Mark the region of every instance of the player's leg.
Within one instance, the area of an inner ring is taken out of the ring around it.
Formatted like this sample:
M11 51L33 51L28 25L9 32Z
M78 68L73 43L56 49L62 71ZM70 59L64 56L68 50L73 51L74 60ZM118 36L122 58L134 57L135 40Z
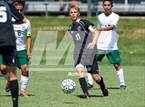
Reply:
M91 74L89 73L87 73L87 78L88 82L87 85L88 89L94 88L93 87L93 79Z
M10 90L10 83L9 72L7 72L7 74L5 76L6 83L5 90L7 92L11 91Z
M4 75L6 75L6 64L5 66L3 60L3 56L4 55L0 54L0 72Z
M96 55L97 61L101 62L104 56L105 56L105 52L101 50L97 50ZM88 89L91 89L93 86L93 79L91 74L89 72L87 76L88 80Z
M79 96L82 98L87 98L88 96L88 92L87 83L85 79L85 74L84 70L85 72L85 68L82 64L78 64L77 66L76 64L76 70L78 74L79 78L79 82L83 92L83 96Z
M21 81L20 91L20 95L22 96L26 96L29 94L27 93L28 89L29 76L28 65L28 60L26 50L22 50L24 51L18 51L17 54L17 58L18 66L20 67L21 71L21 77L20 81Z
M103 96L108 96L108 89L106 87L102 76L99 75L99 71L98 64L96 60L96 58L94 58L93 64L91 66L87 66L87 70L92 76L94 80L95 82L96 80L96 83L100 86Z
M1 54L0 56L0 70L4 77L6 81L6 84L5 91L8 92L10 91L9 84L9 80L8 73L6 71L6 65L4 65L3 58Z
M122 67L121 69L121 65L118 63L114 64L113 64L116 70L116 72L118 79L120 83L120 89L125 89L126 87L124 77L124 72Z
M114 65L114 69L115 68L118 80L119 80L120 86L121 89L125 89L126 87L124 77L124 73L123 68L122 68L120 63L121 61L119 50L115 50L113 51L112 51L108 54L107 55L109 62Z
M6 72L7 71L8 72L9 80L9 86L11 93L13 105L13 107L18 107L18 92L19 88L18 90L19 85L18 87L18 82L16 74L16 67L12 66L7 66Z
M21 73L22 71L21 78L21 82L20 95L23 96L27 96L28 95L27 90L28 92L28 84L29 80L28 73L28 66L29 65L25 64L21 66Z
M15 47L5 47L3 51L4 51L3 57L5 62L4 62L6 65L6 72L8 73L9 79L9 85L11 93L12 100L13 104L13 107L18 107L18 91L19 89L18 82L16 74L16 63L15 58L16 60L15 56L16 58L16 52Z

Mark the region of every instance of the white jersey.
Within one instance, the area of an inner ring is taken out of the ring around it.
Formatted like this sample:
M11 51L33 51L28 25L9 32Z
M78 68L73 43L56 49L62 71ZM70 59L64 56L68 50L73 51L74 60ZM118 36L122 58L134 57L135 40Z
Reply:
M109 16L107 16L103 13L98 16L99 24L100 27L103 27L111 25L115 25L115 26L112 30L102 31L100 33L97 44L97 48L103 50L117 50L118 48L117 44L118 38L117 30L117 26L119 19L119 15L115 14L117 13L112 12Z
M26 49L25 44L25 40L27 36L31 36L31 25L28 19L27 22L28 23L18 24L13 24L16 38L16 47L17 51L25 50Z

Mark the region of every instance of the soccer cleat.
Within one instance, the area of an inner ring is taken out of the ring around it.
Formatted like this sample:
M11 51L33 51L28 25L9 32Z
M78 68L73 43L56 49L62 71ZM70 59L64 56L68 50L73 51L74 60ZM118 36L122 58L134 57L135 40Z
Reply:
M79 95L80 98L85 99L89 98L88 93L84 93L83 95Z
M26 89L21 89L20 92L20 96L28 97L28 94Z
M109 94L108 89L107 90L106 88L102 90L101 88L103 96L108 96Z
M89 89L93 88L93 85L92 85L88 83L87 86L88 90Z
M120 85L120 89L123 90L125 90L126 89L126 85Z

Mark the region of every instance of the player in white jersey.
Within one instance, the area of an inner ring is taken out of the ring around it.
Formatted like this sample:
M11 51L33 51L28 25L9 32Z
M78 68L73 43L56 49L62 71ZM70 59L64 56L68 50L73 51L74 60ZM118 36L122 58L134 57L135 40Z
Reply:
M119 50L117 44L118 40L117 27L119 26L117 26L119 19L119 15L115 14L117 13L112 12L113 2L112 0L103 0L103 3L104 13L101 13L98 17L99 24L97 28L96 29L100 31L101 31L98 39L97 46L97 50L96 57L97 55L97 60L100 61L102 60L104 56L107 56L108 59L111 64L113 64L117 74L118 80L119 78L120 85L120 89L125 89L126 87L125 83L124 78L123 70L120 63L121 61ZM88 78L91 82L92 83L91 79L90 77Z
M16 37L16 45L17 55L17 59L18 67L20 67L22 73L21 76L21 82L20 95L22 96L26 96L29 94L27 93L28 87L28 82L29 80L28 75L29 77L28 69L28 65L29 61L31 58L32 57L31 54L32 41L31 34L31 25L28 19L27 18L27 23L20 23L22 24L18 23L14 24L14 29ZM14 4L16 9L19 13L23 14L24 8L24 3L20 1L21 2L17 2ZM26 40L26 46L25 45L25 38ZM27 49L26 47L27 46Z
M29 77L28 66L29 60L30 60L32 56L31 55L31 48L32 44L31 33L31 25L28 19L27 18L27 22L25 23L14 23L13 25L15 33L16 39L16 43L17 59L17 64L18 68L20 68L22 73L21 74L21 82L20 95L22 96L26 96L29 94L27 93L28 87L28 82L29 80L28 75ZM17 11L21 14L23 14L24 8L24 2L20 1L16 1L14 4L15 7ZM9 87L8 83L6 89L8 92L8 85ZM26 46L25 45L25 39L26 41ZM27 46L27 49L26 47Z

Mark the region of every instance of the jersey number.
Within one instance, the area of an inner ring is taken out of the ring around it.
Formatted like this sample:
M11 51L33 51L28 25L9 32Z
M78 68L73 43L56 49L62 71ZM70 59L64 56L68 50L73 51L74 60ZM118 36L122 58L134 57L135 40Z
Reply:
M81 38L78 32L76 35L75 35L77 40L80 40Z
M17 36L20 37L22 33L21 34L21 30L17 30L16 33Z
M4 23L8 20L7 19L6 7L2 6L0 6L0 23Z

